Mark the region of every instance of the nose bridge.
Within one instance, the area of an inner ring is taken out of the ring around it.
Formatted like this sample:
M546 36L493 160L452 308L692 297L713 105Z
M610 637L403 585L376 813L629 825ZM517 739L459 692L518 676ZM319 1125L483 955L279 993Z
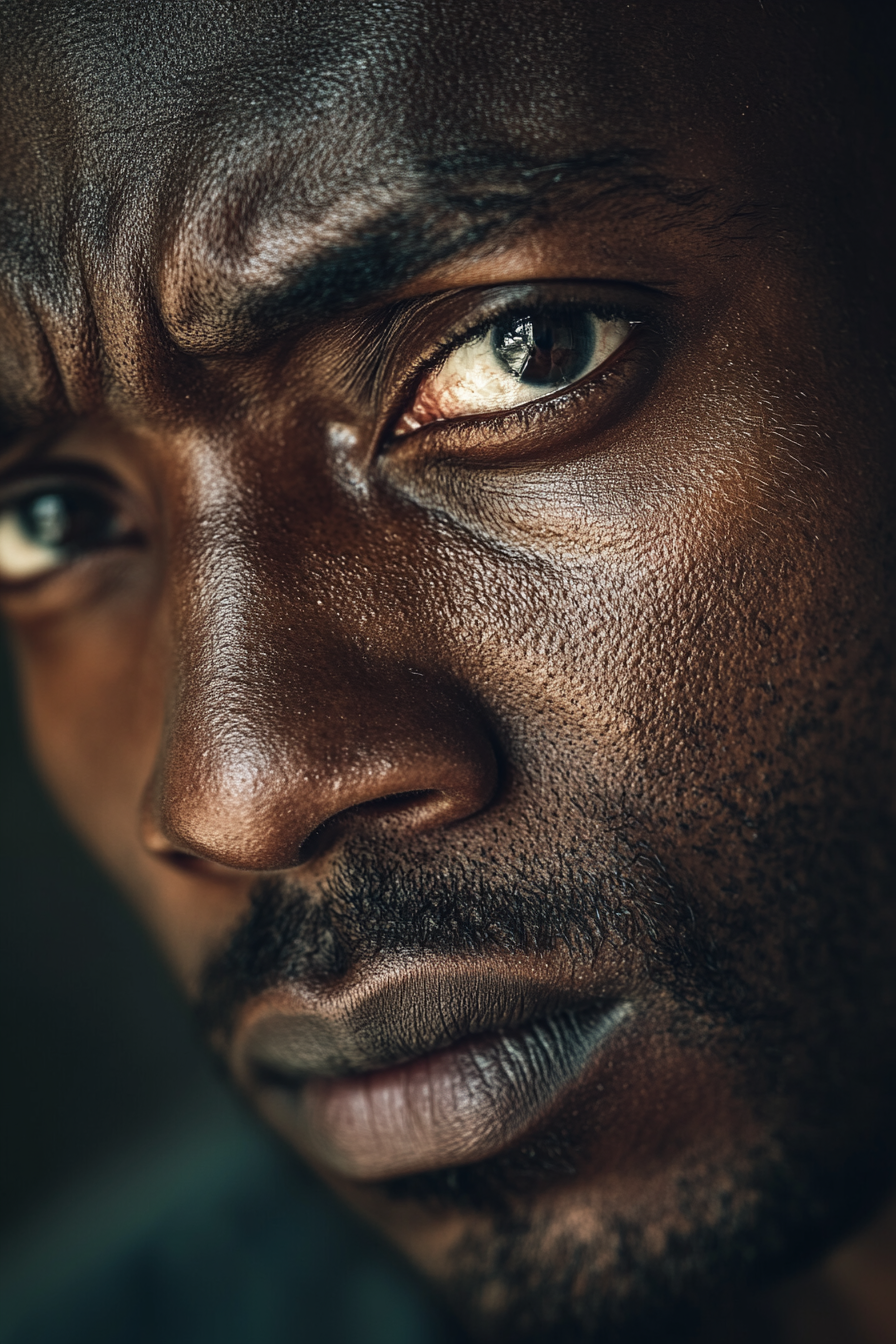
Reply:
M364 593L351 593L351 557L334 557L308 545L300 555L293 536L288 564L269 562L252 546L252 535L218 525L207 528L211 540L190 559L176 586L172 672L166 725L148 798L152 832L175 848L237 868L268 870L300 865L308 839L332 819L373 803L378 825L393 812L404 828L445 825L483 808L495 788L496 764L488 735L456 684L433 668L420 668L395 607L383 594L373 621Z

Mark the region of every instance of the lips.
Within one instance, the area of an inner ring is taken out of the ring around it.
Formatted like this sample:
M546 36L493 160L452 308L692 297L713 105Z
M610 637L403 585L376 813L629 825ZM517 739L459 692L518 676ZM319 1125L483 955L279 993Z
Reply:
M563 1097L598 1066L602 1047L632 1013L630 1002L583 999L539 978L538 967L468 968L456 965L380 972L328 996L287 989L266 994L245 1011L234 1038L231 1058L236 1075L272 1124L314 1163L352 1180L373 1181L480 1161L516 1144L563 1104Z

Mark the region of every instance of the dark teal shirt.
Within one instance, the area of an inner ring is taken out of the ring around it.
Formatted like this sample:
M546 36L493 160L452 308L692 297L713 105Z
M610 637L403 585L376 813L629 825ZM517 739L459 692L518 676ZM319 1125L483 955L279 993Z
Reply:
M171 1130L129 1153L17 1238L0 1261L0 1344L448 1344L458 1338L409 1273L290 1158L237 1111L223 1108L219 1114L183 1118Z

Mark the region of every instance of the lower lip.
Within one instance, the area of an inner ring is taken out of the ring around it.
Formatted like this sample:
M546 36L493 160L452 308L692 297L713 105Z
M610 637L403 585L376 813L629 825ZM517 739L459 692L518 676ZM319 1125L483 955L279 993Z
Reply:
M509 1147L541 1122L590 1067L603 1044L629 1014L628 1004L618 1004L598 1010L563 1012L508 1035L475 1037L407 1063L359 1075L270 1080L263 1090L262 1105L281 1132L285 1132L310 1159L349 1179L373 1181L479 1161Z

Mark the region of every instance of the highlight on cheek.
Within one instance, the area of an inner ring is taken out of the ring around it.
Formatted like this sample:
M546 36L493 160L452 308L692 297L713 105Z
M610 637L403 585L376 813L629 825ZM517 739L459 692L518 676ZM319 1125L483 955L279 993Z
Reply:
M567 388L601 367L627 340L635 324L620 317L604 318L585 308L538 313L519 311L506 315L450 351L441 364L424 375L416 389L411 407L398 419L395 435L407 434L430 423L479 414L510 410Z

